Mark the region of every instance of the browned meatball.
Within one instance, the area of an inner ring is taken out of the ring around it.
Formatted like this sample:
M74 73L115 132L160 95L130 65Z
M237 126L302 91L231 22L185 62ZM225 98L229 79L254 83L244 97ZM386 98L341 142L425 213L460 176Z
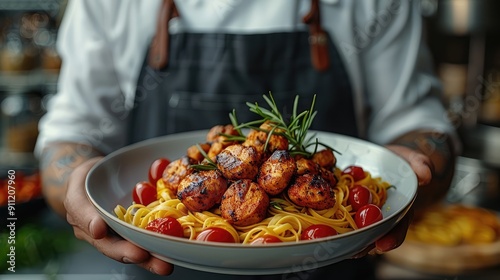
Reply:
M211 128L207 134L206 138L207 142L218 143L222 143L224 147L226 147L230 145L236 143L229 141L227 141L227 137L224 135L232 135L237 136L239 135L238 131L235 130L233 125L229 124L227 125L217 125Z
M227 179L231 180L246 179L253 179L257 176L260 160L260 154L256 151L254 147L246 147L240 144L235 144L227 147L216 156L217 167Z
M194 161L198 163L204 160L205 158L204 156L199 149L200 147L206 154L208 152L211 147L212 146L208 143L202 143L202 144L190 146L187 150L187 156L194 160Z
M238 226L245 226L254 224L259 222L265 218L269 204L269 198L265 191L256 183L248 179L239 180L232 183L224 194L220 206L221 216L229 222Z
M210 147L209 151L208 151L207 155L211 160L215 162L216 161L216 157L226 146L223 145L225 144L218 142L214 142Z
M298 158L300 159L296 159L296 167L297 173L298 175L309 174L319 174L320 166L315 162L309 159L303 158Z
M286 150L276 150L261 166L258 175L257 179L257 183L270 195L276 195L280 193L287 187L295 173L296 167L295 161Z
M208 210L210 209L220 202L224 193L227 189L227 181L218 170L204 170L202 171L194 172L185 177L181 182L178 189L177 196L181 201L190 211L197 212Z
M180 183L186 176L194 171L190 166L191 165L196 163L195 161L187 156L183 156L183 157L171 162L166 168L163 173L162 177L165 187L177 193L178 187Z
M338 181L333 171L332 170L321 167L319 173L320 176L327 181L330 185L330 186L334 187L336 186Z
M279 129L275 129L268 142L268 132L272 130L273 128L269 122L264 122L259 128L263 130L252 130L249 132L243 145L248 146L253 146L261 153L268 156L272 154L276 150L288 150L289 143L287 138L281 135L278 135L278 133L283 131ZM266 150L264 150L266 143L267 140L267 145Z
M333 207L335 203L335 194L331 185L319 175L305 174L297 177L288 189L288 196L294 203L300 206L307 207L317 210L321 210Z
M324 149L313 154L312 158L311 158L313 162L317 163L320 166L327 169L332 169L336 164L336 158L332 150L328 149Z

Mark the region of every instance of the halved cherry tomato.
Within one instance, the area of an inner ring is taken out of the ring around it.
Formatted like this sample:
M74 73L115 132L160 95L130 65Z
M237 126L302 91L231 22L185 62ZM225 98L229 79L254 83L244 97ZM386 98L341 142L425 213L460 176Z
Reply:
M365 205L372 203L372 194L369 189L365 186L361 185L354 185L349 191L348 203L352 206L353 210L357 211L360 208Z
M282 242L282 240L275 236L271 235L265 235L254 239L251 243L252 245L261 244L278 243Z
M170 160L169 160L165 158L158 158L152 163L149 169L149 173L148 176L149 182L155 186L156 186L157 181L161 178L162 178L163 173L166 168L169 163L170 165Z
M355 217L355 222L359 229L368 226L377 222L383 219L383 215L381 210L377 205L373 204L368 204L363 206L356 212Z
M337 235L338 233L335 229L327 225L321 224L316 224L310 226L303 231L301 235L301 240L311 240L319 238Z
M171 217L165 217L161 218L158 218L148 223L148 225L144 228L147 230L167 235L180 237L184 237L184 232L182 227L180 223L175 218Z
M196 238L196 240L201 241L222 242L231 243L235 243L235 240L231 234L226 230L222 228L216 227L212 227L204 230L200 232Z
M348 174L352 176L355 182L356 182L363 179L366 176L363 168L359 166L352 165L347 167L342 171L342 174Z
M134 202L146 206L157 199L157 194L156 187L154 187L151 183L146 181L142 181L142 182L137 183L134 188L132 193L133 199Z

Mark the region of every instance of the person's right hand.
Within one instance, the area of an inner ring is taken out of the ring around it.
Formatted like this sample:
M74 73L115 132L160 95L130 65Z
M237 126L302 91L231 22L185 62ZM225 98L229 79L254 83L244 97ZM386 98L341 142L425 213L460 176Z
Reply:
M167 275L172 273L173 269L173 265L152 256L146 251L142 249L114 234L109 230L107 225L87 198L85 192L85 179L92 166L102 157L96 157L85 162L74 170L69 179L64 206L67 212L66 217L68 222L73 228L76 237L89 243L106 256L119 262L135 264L152 272L161 275Z

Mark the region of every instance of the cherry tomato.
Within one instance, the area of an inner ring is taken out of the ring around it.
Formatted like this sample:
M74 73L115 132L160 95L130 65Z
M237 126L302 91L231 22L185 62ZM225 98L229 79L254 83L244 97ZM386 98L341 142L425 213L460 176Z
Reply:
M235 243L235 240L231 234L226 230L222 228L216 227L212 227L204 230L200 232L196 238L196 240L201 241L222 242L231 243Z
M352 176L355 182L363 179L364 177L365 179L365 173L362 167L353 165L345 168L342 172L342 174L348 174Z
M170 165L170 160L169 160L165 158L158 158L152 163L149 169L149 173L148 176L149 182L155 186L156 186L157 181L161 178L162 178L163 173L166 168L169 163Z
M369 189L365 186L361 185L354 185L350 190L348 200L350 205L352 206L353 210L357 211L359 208L365 205L372 203L372 194Z
M137 183L134 188L132 194L134 203L135 202L146 206L157 199L157 194L156 187L154 187L151 183L146 181L142 181L142 182Z
M259 244L260 244L279 243L283 241L277 237L272 235L266 235L259 237L252 241L251 243L252 245Z
M377 222L383 219L383 215L381 209L377 206L374 204L368 204L363 206L356 212L355 217L355 222L359 229L368 226Z
M184 232L182 227L180 223L175 218L171 217L165 217L161 218L158 218L148 223L145 229L148 230L159 233L172 236L180 237L184 237Z
M331 236L339 234L337 232L337 231L333 228L327 225L321 224L316 224L310 226L303 231L301 235L301 240L311 240L319 238Z

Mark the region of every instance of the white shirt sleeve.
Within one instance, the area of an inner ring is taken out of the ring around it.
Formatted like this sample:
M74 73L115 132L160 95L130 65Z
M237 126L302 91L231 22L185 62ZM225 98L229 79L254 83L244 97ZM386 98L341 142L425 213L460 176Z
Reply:
M127 138L127 123L133 103L136 80L144 57L145 48L155 28L141 33L140 29L152 24L158 10L147 6L148 11L142 11L133 6L139 6L141 1L127 1L122 5L114 1L69 1L58 35L58 50L63 62L59 77L58 90L49 103L48 111L41 120L39 126L40 133L34 153L39 155L43 148L50 142L73 142L92 146L106 154L126 144ZM140 30L133 30L134 21L143 21L135 27ZM154 14L154 16L144 17L145 12ZM128 17L131 12L136 17ZM127 36L127 27L131 35Z
M368 119L367 138L372 141L381 144L385 144L407 132L418 129L449 133L453 135L453 126L448 122L445 110L440 100L441 86L439 81L433 73L431 59L427 50L422 41L422 23L419 5L419 1L380 1L378 7L374 5L365 9L364 24L358 25L359 29L354 31L358 41L358 47L357 51L360 61L360 68L366 103L370 114Z
M79 0L69 2L58 38L58 48L63 60L58 91L49 106L49 110L40 123L40 134L35 151L37 155L48 142L67 141L91 145L106 154L126 144L129 112L133 104L137 79L146 51L155 29L159 0L138 1L132 0ZM378 144L385 144L404 133L418 129L454 133L453 126L447 121L445 109L440 102L440 83L433 73L428 54L422 43L422 24L418 1L375 0L371 1L331 0L322 0L322 24L331 35L344 60L355 96L355 110L358 116L362 136ZM250 1L232 0L216 0L210 1L184 0L176 2L182 16L182 24L176 26L187 31L256 33L295 30L306 27L299 21L310 8L310 0L298 0L291 5L289 0L254 0Z

